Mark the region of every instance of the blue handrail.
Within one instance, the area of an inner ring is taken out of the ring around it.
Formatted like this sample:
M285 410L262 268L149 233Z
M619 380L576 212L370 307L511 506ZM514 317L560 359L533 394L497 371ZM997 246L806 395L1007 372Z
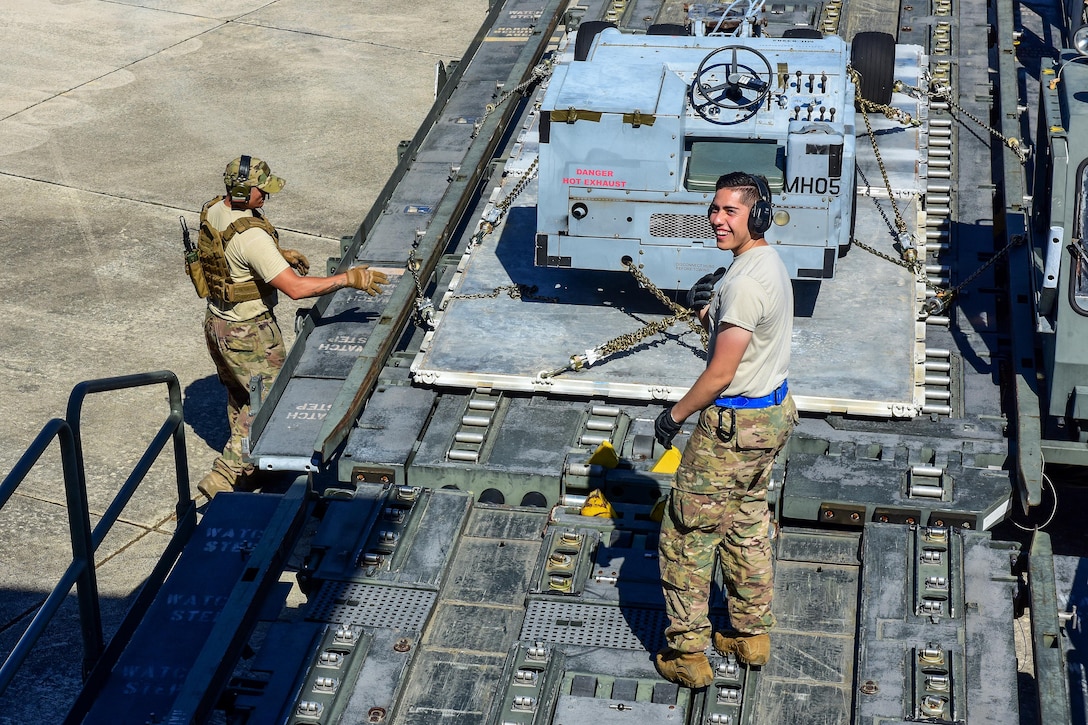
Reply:
M105 651L94 559L95 552L171 438L173 443L178 499L176 508L178 525L163 557L148 578L125 620L112 639L110 649L118 652L127 641L140 617L162 584L170 567L167 559L176 557L196 526L196 504L190 497L181 390L177 377L169 370L82 382L74 388L69 398L66 420L52 419L45 426L0 485L0 509L4 506L54 440L58 439L61 455L73 559L57 585L42 604L12 651L0 666L0 696L4 693L72 588L76 586L84 651L83 673L90 673ZM97 527L92 532L82 451L80 424L83 401L90 394L166 383L168 388L170 413L108 507Z

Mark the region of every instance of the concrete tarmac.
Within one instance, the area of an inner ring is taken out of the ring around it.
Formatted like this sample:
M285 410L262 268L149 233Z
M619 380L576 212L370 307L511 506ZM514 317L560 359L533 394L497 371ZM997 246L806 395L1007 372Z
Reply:
M356 0L0 0L0 372L0 478L7 475L49 419L65 417L70 391L81 381L159 370L173 371L183 391L188 476L194 487L226 440L225 397L202 340L203 307L183 271L178 217L184 215L194 230L201 203L222 192L222 171L228 161L245 152L265 160L289 183L266 207L286 246L302 250L319 273L326 257L339 255L341 236L354 234L396 163L396 143L413 135L432 103L435 63L459 59L488 12L486 0L419 1L409 5ZM71 558L59 447L53 442L0 513L0 658L6 657ZM117 624L174 529L175 462L168 450L98 550L97 569L107 636ZM163 386L92 395L82 408L81 424L92 524L98 520L169 411ZM70 597L33 656L0 700L0 725L60 722L80 687L81 645L76 609ZM1050 530L1058 553L1081 556L1088 548L1080 513L1088 500L1082 477L1073 488L1062 487L1062 506ZM1027 620L1018 623L1022 695L1033 697ZM283 299L277 311L289 342L296 303ZM1028 542L1030 537L1006 522L995 536ZM1027 704L1020 722L1032 722Z
M0 475L7 476L49 419L65 417L69 394L80 381L167 369L177 375L184 397L187 468L193 491L227 437L224 394L203 344L203 308L183 270L179 215L195 230L201 203L223 191L222 174L227 161L244 153L261 158L289 183L266 207L284 246L302 250L320 275L327 257L339 255L341 237L353 234L395 165L397 142L412 137L432 104L436 63L460 59L488 12L485 0L421 1L409 5L363 0L0 0L0 320ZM6 657L71 558L59 446L54 441L0 513L0 654ZM97 552L97 570L107 634L115 627L172 531L176 501L174 461L169 451L151 473ZM164 385L89 396L79 414L93 526L169 412ZM0 723L59 722L79 689L81 649L75 606L69 600L26 668L0 700ZM290 345L295 304L285 299L277 311Z

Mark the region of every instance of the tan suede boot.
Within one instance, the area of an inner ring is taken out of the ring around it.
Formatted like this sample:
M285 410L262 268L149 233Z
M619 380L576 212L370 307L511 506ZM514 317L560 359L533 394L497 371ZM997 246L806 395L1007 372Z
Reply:
M733 633L724 634L715 632L713 638L714 648L720 655L734 654L742 663L753 666L762 666L768 663L770 655L770 638L768 633L754 634Z
M677 684L694 689L704 688L713 682L713 673L706 655L701 652L695 653L685 653L666 647L658 652L655 658L656 668L663 678Z
M225 476L217 470L211 470L197 485L198 490L210 500L214 498L217 493L224 492L232 492L234 488Z

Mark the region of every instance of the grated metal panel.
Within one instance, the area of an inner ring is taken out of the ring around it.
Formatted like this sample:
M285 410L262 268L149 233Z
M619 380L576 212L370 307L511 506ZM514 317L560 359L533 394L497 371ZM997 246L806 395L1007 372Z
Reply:
M312 601L307 618L314 621L375 627L421 630L431 612L437 595L434 591L346 582L326 581Z
M710 234L710 225L706 215L696 215L653 213L650 217L650 236L662 238L676 238L705 240Z
M664 611L644 608L591 605L553 600L531 601L528 607L519 640L535 641L655 652L665 645L663 634L668 623Z

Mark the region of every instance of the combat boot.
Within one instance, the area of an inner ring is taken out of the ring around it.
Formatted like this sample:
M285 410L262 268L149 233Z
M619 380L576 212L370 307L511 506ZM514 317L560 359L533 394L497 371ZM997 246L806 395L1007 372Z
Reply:
M197 485L198 490L210 500L214 498L217 493L234 491L234 487L224 475L216 470L211 470Z
M685 653L666 647L658 652L655 658L655 664L658 671L665 679L677 684L694 689L707 687L713 680L713 673L706 655L702 652L694 653Z
M734 654L742 663L753 666L762 666L768 663L770 655L770 638L768 633L754 634L748 634L732 632L727 634L715 632L713 638L714 649L722 655Z

